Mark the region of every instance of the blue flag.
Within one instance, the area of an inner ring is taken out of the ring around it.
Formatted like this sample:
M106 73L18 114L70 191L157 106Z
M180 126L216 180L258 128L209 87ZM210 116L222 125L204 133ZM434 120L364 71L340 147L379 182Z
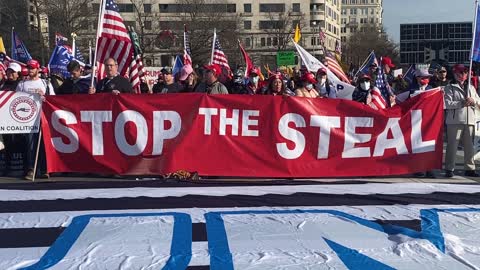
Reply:
M360 74L358 73L369 74L369 70L370 66L374 63L378 65L378 62L375 55L374 51L372 51L367 58L364 63L359 69L357 72L357 76Z
M173 76L175 77L176 74L181 72L181 70L183 66L182 56L177 55L175 61L172 71Z
M472 58L473 61L480 62L480 20L477 15L476 21L473 23L476 23L476 30L474 44ZM480 6L477 5L477 14L479 14L480 10Z
M415 64L414 64L410 66L406 72L403 77L405 80L406 81L411 85L414 80L415 76L414 76L416 69Z
M70 78L70 74L67 70L67 66L70 61L74 60L74 59L73 55L69 52L67 48L63 46L56 46L50 58L49 65L50 73L53 74L62 75L64 79L65 78Z
M27 49L25 45L20 39L16 33L12 31L12 59L13 59L20 62L26 63L30 60L32 59L32 58Z
M85 63L85 60L81 52L80 51L78 46L76 47L75 48L74 57L80 62Z

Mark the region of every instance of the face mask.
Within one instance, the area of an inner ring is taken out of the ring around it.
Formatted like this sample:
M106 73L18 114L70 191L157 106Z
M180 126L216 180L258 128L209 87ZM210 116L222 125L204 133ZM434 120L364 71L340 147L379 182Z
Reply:
M253 84L257 84L259 80L259 77L257 76L253 77L252 76L252 80Z
M360 87L364 90L369 90L370 88L370 82L362 82L361 84L360 82Z
M313 88L313 84L309 83L310 84L306 84L305 88L308 90L312 90Z
M427 85L429 84L429 79L421 79L420 81L421 85L424 85L422 86Z
M326 79L321 79L320 81L320 85L324 85L326 81Z

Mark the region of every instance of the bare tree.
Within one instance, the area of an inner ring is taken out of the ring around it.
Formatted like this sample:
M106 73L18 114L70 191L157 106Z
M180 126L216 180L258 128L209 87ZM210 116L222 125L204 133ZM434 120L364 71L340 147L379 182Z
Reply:
M92 13L89 7L96 1L92 0L34 0L43 2L43 11L49 18L49 31L52 36L57 32L62 34L68 36L72 33L81 31L88 28L89 19L92 17Z
M160 33L158 29L152 28L153 19L155 15L151 13L151 4L146 2L145 0L130 0L130 2L134 8L135 19L137 27L134 28L137 33L139 38L140 46L142 53L148 48L152 47L155 38L147 38L147 36L154 37ZM147 10L147 6L150 10Z
M238 44L238 31L240 19L235 10L235 4L230 4L225 0L211 5L204 0L177 0L177 4L181 7L179 20L176 25L178 35L182 36L183 24L187 26L189 34L191 46L192 56L194 63L207 63L210 58L212 45L213 31L215 29L223 49L232 64L239 61Z
M344 63L352 63L357 67L362 64L362 63L371 51L373 50L377 56L389 56L395 62L399 62L399 56L398 45L388 38L388 36L382 28L374 25L367 25L362 27L355 33L351 36L343 46L343 53L342 57Z
M286 50L291 39L293 35L292 29L294 29L297 23L302 30L306 25L304 18L304 13L295 12L291 9L281 12L268 11L266 16L268 17L267 21L260 21L259 29L263 29L264 32L268 34L269 37L272 37L273 41L273 46L275 46L277 51Z
M45 52L43 38L41 31L41 27L37 26L42 26L42 21L40 16L35 16L34 20L36 21L37 27L28 25L30 19L26 14L29 10L29 2L26 0L18 0L16 1L0 1L0 9L6 20L0 25L0 34L3 38L6 44L11 44L11 37L10 32L13 26L15 28L15 32L19 35L28 48L30 54L37 59L42 59L42 63L44 63L45 57ZM36 10L41 10L43 4L42 0L35 0L32 2L33 8L32 13L37 14Z

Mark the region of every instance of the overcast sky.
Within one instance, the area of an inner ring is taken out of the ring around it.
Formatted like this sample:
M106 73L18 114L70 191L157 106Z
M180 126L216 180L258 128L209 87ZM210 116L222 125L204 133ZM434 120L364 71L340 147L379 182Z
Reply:
M396 42L400 41L399 33L400 29L400 24L409 23L445 22L462 22L473 21L474 17L474 9L475 1L471 0L383 0L383 7L384 11L383 16L383 22L387 32L392 39Z

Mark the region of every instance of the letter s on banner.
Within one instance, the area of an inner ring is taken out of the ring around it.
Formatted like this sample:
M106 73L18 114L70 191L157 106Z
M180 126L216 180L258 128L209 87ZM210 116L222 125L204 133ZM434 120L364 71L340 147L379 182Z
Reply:
M58 132L67 137L70 143L64 143L61 137L52 137L51 141L54 147L58 152L63 153L72 153L76 152L79 148L79 139L78 135L75 130L62 124L59 119L65 119L65 123L68 125L73 124L77 124L77 120L74 114L68 111L62 110L57 110L52 113L51 120L51 124L54 129Z
M305 137L301 132L289 127L287 123L294 122L296 127L306 127L305 119L301 115L293 113L289 113L284 115L280 118L278 126L278 130L282 137L291 141L294 142L295 146L294 149L290 150L287 145L287 143L277 143L276 145L278 154L282 157L286 159L295 159L301 156L305 149L306 141Z

